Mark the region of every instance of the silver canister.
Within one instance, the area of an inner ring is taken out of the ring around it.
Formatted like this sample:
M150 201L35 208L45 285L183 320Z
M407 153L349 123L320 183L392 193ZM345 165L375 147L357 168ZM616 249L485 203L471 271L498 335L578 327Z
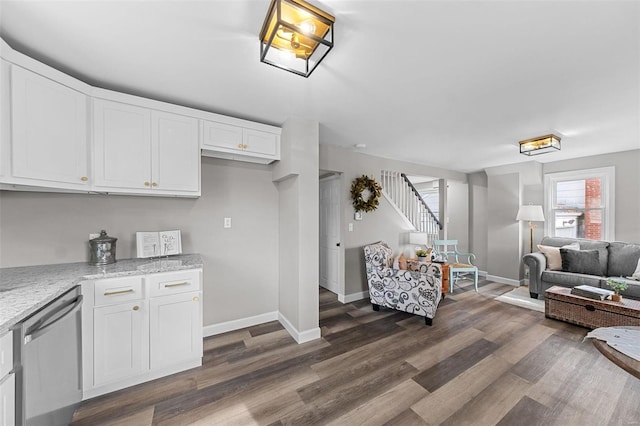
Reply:
M102 230L99 237L89 240L90 246L90 265L106 265L116 262L116 244L117 238L111 237L108 236L106 231Z

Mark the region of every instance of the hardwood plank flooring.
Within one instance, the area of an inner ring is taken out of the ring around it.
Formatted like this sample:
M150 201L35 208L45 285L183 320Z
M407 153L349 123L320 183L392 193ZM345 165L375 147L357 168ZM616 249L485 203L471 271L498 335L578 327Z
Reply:
M384 308L377 312L372 310L368 299L342 305L334 294L320 288L320 321L322 339L298 345L277 321L204 339L204 366L82 402L75 414L73 425L326 425L626 425L640 425L640 381L606 359L589 341L583 342L587 329L545 318L544 314L494 301L494 297L511 290L510 286L480 280L478 294L466 280L444 299L439 307L432 327L424 326L424 318Z

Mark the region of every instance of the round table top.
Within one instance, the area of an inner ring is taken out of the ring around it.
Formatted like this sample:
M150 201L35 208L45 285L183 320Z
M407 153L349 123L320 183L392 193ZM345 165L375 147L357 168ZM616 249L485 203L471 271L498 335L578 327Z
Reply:
M630 357L620 352L606 343L606 341L596 339L592 339L594 345L601 353L615 364L640 380L640 361Z

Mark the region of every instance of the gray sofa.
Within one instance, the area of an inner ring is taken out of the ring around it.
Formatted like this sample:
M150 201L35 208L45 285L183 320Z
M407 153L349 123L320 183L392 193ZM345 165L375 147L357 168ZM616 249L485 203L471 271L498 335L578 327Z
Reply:
M637 266L640 255L640 245L636 244L620 242L610 242L558 237L544 237L539 245L561 247L577 242L581 251L591 251L575 254L579 256L591 254L591 258L584 258L579 262L567 265L570 272L563 270L550 270L547 266L547 258L540 251L525 255L522 260L529 268L529 289L531 298L544 298L545 291L552 286L572 287L585 284L606 289L611 289L606 283L607 278L616 278L632 276ZM640 299L640 281L623 278L629 287L620 293L624 296ZM569 257L569 253L565 252L565 257ZM597 250L597 255L594 254L593 250Z

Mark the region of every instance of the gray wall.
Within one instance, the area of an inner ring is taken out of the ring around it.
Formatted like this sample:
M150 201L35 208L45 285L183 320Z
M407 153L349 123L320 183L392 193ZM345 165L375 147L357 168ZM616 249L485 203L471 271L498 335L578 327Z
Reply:
M356 294L368 290L363 255L363 245L382 240L390 244L396 255L403 251L407 255L414 256L413 247L405 244L405 235L410 228L387 201L381 198L379 208L373 212L363 213L363 221L354 221L354 210L351 203L350 190L351 183L355 178L365 174L380 181L381 170L398 171L417 176L435 176L461 182L466 181L466 174L443 169L377 157L334 146L320 144L320 170L340 173L342 217L341 222L345 258L344 271L344 295ZM353 224L353 232L348 231L349 222Z
M522 254L529 252L529 230L527 222L517 223L515 219L518 207L522 204L544 204L544 190L543 177L545 173L551 173L611 166L615 166L615 240L640 243L640 227L637 222L640 217L640 150L628 151L546 163L529 162L492 168L482 172L469 175L470 219L470 249L477 255L480 269L486 268L488 274L510 280L518 280L524 277L520 259ZM534 249L544 235L544 227L542 223L538 223L534 231ZM483 259L488 259L485 265Z
M184 253L200 253L204 260L204 325L208 325L278 311L278 192L272 180L272 167L202 157L202 196L198 199L95 195L0 191L0 266L4 267L84 261L88 260L88 233L106 229L111 236L117 237L117 259L135 257L135 231L147 230L181 229ZM223 217L232 217L232 229L223 229Z
M278 182L280 218L280 227L279 238L282 251L280 255L279 306L280 313L295 329L300 335L296 337L299 342L320 336L319 321L319 182L319 155L318 151L319 137L319 124L315 121L294 117L287 120L282 127L282 159L274 166L273 180Z
M476 264L481 271L487 271L488 245L488 187L487 176L485 172L478 172L468 175L469 199L469 250L476 255Z
M570 160L547 163L543 164L543 173L551 173L576 170L611 166L615 166L615 240L622 241L640 243L640 149L636 150L587 157Z

